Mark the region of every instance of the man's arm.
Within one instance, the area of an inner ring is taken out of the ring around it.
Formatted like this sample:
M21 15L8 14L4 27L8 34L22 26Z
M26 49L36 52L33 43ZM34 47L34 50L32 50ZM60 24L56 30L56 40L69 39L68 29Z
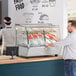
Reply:
M74 39L70 36L69 36L64 39L58 42L54 43L54 46L66 46L71 44L72 43L72 39Z
M70 45L72 42L72 38L73 37L69 36L64 39L60 41L58 41L55 43L49 43L51 44L45 43L46 46L56 47L55 46L57 47L58 45L58 47Z

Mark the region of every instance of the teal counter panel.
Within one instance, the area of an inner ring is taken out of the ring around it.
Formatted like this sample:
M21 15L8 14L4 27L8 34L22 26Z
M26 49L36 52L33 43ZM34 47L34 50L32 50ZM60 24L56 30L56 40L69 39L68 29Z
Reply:
M0 76L64 76L64 60L62 59L58 59L60 60L48 60L42 61L32 62L22 63L8 64L0 65Z

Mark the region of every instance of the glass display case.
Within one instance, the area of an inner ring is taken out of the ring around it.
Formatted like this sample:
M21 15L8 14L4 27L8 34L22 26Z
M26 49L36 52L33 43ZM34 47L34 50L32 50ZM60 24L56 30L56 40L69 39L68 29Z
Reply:
M34 52L35 49L35 53L37 49L40 50L42 49L40 48L44 48L41 50L44 50L45 51L49 49L47 48L49 47L45 46L45 42L51 43L52 41L52 43L55 42L53 39L55 37L59 38L60 33L59 35L60 31L59 33L59 26L50 24L32 24L28 25L26 24L24 25L16 24L16 39L17 43L16 41L17 45L21 48L22 51L22 48L20 47L27 48L23 51L28 51L28 53L30 49L33 48L32 51ZM49 55L46 53L44 54L42 55ZM39 56L35 54L35 55L32 56Z

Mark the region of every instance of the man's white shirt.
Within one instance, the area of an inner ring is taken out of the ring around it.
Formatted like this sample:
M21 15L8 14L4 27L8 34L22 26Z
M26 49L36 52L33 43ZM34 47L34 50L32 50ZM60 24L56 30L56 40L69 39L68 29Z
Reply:
M63 54L63 58L66 59L76 59L76 31L73 31L75 32L70 33L67 37L59 42L54 43L55 48L56 47L61 47L59 46L63 47L62 46L64 47L63 52L64 50Z

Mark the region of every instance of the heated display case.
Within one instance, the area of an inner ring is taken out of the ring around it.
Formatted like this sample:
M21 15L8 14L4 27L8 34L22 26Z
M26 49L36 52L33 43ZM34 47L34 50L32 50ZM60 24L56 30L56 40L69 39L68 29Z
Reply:
M46 24L31 24L27 25L27 24L24 25L16 24L16 41L18 42L16 42L19 47L19 56L29 57L36 56L45 56L52 55L48 52L52 50L47 46L45 46L45 42L51 43L52 41L52 43L56 41L53 40L54 37L58 37L58 39L60 35L59 32L59 26L58 25Z

